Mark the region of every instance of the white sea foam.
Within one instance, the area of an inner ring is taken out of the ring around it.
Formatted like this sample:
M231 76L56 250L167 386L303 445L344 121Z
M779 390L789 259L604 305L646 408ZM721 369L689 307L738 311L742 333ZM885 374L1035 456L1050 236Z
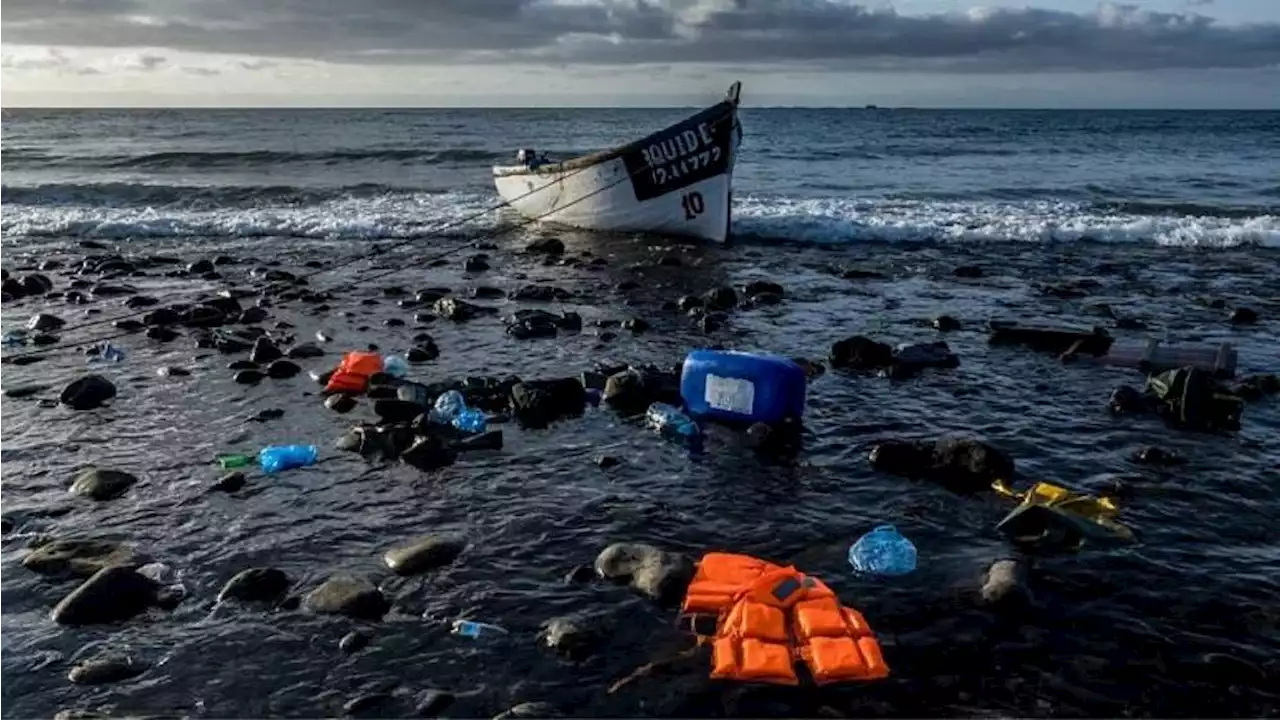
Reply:
M1043 201L991 202L949 202L929 200L888 200L810 199L749 195L735 200L734 233L739 236L780 241L834 244L863 241L989 241L1066 242L1088 239L1104 242L1132 242L1201 247L1280 246L1280 215L1265 215L1225 217L1205 214L1146 214L1104 210L1086 203ZM501 220L516 220L511 211L485 212L498 205L496 197L485 193L429 193L394 192L370 196L342 196L304 204L272 202L216 208L153 207L65 204L41 205L6 202L0 224L6 242L24 237L171 238L299 237L320 239L407 238L427 236L443 228L462 232L491 229Z
M772 239L830 244L871 240L900 241L1024 241L1037 242L1091 240L1106 242L1139 242L1178 246L1230 247L1249 245L1280 247L1280 216L1224 217L1208 215L1154 215L1104 211L1085 203L1041 201L1015 202L952 202L897 200L792 199L783 197L747 196L736 200L734 226L736 234Z

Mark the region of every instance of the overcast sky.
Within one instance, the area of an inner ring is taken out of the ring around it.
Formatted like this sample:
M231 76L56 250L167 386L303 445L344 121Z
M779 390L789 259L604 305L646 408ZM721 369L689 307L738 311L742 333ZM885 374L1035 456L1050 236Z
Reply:
M742 79L746 104L1034 107L1280 107L1280 0L801 0L7 0L3 5L2 91L4 105L258 105L387 106L450 105L698 105L718 99L732 79Z

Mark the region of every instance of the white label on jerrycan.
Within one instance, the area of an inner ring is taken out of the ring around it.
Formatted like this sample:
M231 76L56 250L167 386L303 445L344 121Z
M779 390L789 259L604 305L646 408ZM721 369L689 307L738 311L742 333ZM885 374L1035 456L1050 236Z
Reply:
M754 404L754 384L748 380L738 378L724 377L708 374L706 378L705 393L705 401L714 409L746 415L751 415Z

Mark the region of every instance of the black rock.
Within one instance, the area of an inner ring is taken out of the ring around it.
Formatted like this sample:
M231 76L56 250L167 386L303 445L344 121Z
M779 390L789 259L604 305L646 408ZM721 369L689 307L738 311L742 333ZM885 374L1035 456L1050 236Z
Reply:
M233 379L237 384L252 385L257 385L266 376L261 372L257 370L245 370L237 372Z
M158 588L156 583L128 566L110 566L97 572L57 604L50 615L57 624L74 626L117 622L127 620L143 612L156 601Z
M1014 460L1001 450L979 440L959 438L945 438L935 441L910 441L890 440L875 444L868 457L875 470L903 476L935 481L956 492L971 493L989 489L994 480L1012 478L1014 471Z
M611 407L627 415L636 414L644 411L654 402L680 402L679 377L673 374L646 369L630 369L608 377L602 399Z
M563 416L581 414L585 404L585 390L576 377L556 380L520 382L513 386L510 393L512 410L521 421L532 426L541 426Z
M22 564L26 569L43 575L66 576L87 578L106 567L131 565L138 559L135 553L128 547L112 541L92 539L62 539L52 541L40 546L23 558Z
M62 319L50 314L41 313L32 317L26 325L27 329L36 332L46 332L56 330L62 328L66 323Z
M854 336L837 342L832 346L829 357L830 363L833 368L864 370L876 369L889 366L893 361L893 350L889 345L872 340L863 336Z
M32 296L45 294L53 290L53 284L46 276L38 274L32 274L23 277L20 282L25 295Z
M434 314L426 312L418 312L420 313L415 313L414 318L415 323L424 324L434 322L437 318Z
M250 359L261 364L265 364L273 361L282 358L283 354L275 344L268 337L260 337L255 341L250 355Z
M418 539L406 545L395 548L386 552L383 559L386 566L398 575L413 575L450 564L463 552L467 545L466 538L454 535L436 535Z
M939 331L946 332L955 331L961 329L961 325L959 321L953 317L948 315L940 315L932 321L933 327Z
M222 476L210 486L211 490L223 492L235 492L243 488L247 481L245 474L239 471L235 471Z
M357 631L352 631L339 640L339 648L341 652L351 654L359 651L368 645L370 638L367 634Z
M346 414L357 406L357 401L352 396L345 394L335 394L329 396L325 401L325 406L330 409L341 414Z
M694 575L695 565L689 558L681 554L664 551L651 545L618 543L605 548L596 559L595 570L600 577L629 585L635 590L660 603L666 604L678 602L685 592Z
M408 422L412 420L423 411L422 406L413 402L397 399L376 400L373 411L385 422L391 423Z
M390 603L374 585L366 580L340 575L331 578L304 596L301 603L308 611L324 614L339 614L361 619L380 619L390 608Z
M159 308L144 315L142 319L143 324L149 326L155 326L177 324L182 320L181 315L176 311L170 308Z
M68 680L74 684L87 685L96 685L114 683L129 679L142 674L149 668L147 664L130 656L105 656L78 663L69 671Z
M583 322L581 317L578 313L570 311L565 311L560 314L559 318L555 320L557 327L563 330L571 332L581 331Z
M545 285L525 285L510 294L511 299L534 302L546 302L569 299L573 296L569 291L555 286Z
M545 238L534 242L527 246L526 251L530 253L550 255L562 255L565 251L565 247L562 241L556 238Z
M948 369L958 367L959 363L958 357L950 351L949 347L944 341L900 346L894 350L892 363L889 368L881 373L895 379L903 379L916 376L925 368L937 368Z
M709 291L704 297L704 304L707 308L719 310L730 310L737 306L737 294L732 288L726 287L721 287Z
M1257 312L1252 309L1245 307L1241 307L1234 310L1229 317L1229 321L1233 324L1254 324L1259 320Z
M449 465L456 461L457 453L445 445L440 435L434 434L415 437L409 447L399 454L400 461L405 464L424 472L429 472ZM392 447L391 451L384 451L384 455L390 455L397 446L398 439L393 434L382 440L383 447Z
M125 332L136 332L142 330L146 325L138 320L128 319L114 321L113 326Z
M480 299L495 299L505 297L506 293L502 289L489 286L472 287L469 292L470 297Z
M506 332L519 339L528 339L546 337L555 337L558 333L557 317L547 312L540 310L521 310L506 319L508 324Z
M282 409L278 408L271 408L262 410L247 419L251 422L266 422L282 418L286 412Z
M448 288L425 288L416 293L415 298L419 304L424 304L433 303L451 294L452 291Z
M186 377L191 375L190 371L184 368L175 366L164 366L157 369L157 375L161 377Z
M170 328L161 326L150 327L145 334L147 338L162 342L170 342L178 337L178 333Z
M55 344L59 342L59 337L47 334L40 333L34 335L29 338L28 342L35 346L46 346Z
M218 308L205 305L198 305L183 313L181 323L189 327L204 328L218 327L226 323L226 315Z
M703 307L703 300L699 296L687 295L680 298L677 302L677 307L681 312L686 313L695 308L699 308Z
M287 574L279 569L266 567L256 567L241 571L231 578L223 587L217 597L217 602L232 600L244 602L264 602L275 603L288 592L291 582Z
M785 295L785 289L779 284L774 282L761 280L757 280L746 284L744 288L744 294L749 298L755 298L756 296L766 294L778 296L780 298Z
M21 386L12 386L4 390L4 396L16 399L30 397L49 389L50 385L38 384L29 384Z
M640 334L646 331L650 328L650 324L646 321L639 318L632 318L623 322L621 326L622 328L630 331L635 334Z
M186 269L188 274L193 275L202 275L210 272L214 272L215 268L214 263L206 259L202 259L188 265Z
M954 269L953 274L955 277L962 278L980 278L984 276L984 272L981 267L970 265L966 265L964 266L960 266Z
M92 292L95 297L112 297L126 295L132 295L138 292L137 288L127 285L112 285L103 283L99 283L93 287Z
M295 377L302 371L301 367L289 360L281 359L271 362L266 369L266 375L271 378L276 379L283 379Z
M383 325L386 327L402 327L406 325L405 321L400 318L388 318L383 321Z
M115 386L104 377L97 375L87 375L67 385L60 394L60 402L74 410L88 410L100 407L107 401L115 397L117 393Z
M1158 465L1179 465L1187 463L1186 459L1174 452L1165 450L1161 448L1153 446L1145 446L1134 453L1133 457L1134 461L1141 464Z
M406 354L406 358L409 362L416 363L426 362L437 358L440 353L438 346L432 340L428 340L412 348Z
M69 491L79 496L101 501L113 499L119 497L128 491L139 479L135 476L126 472L108 469L91 468L83 471L77 475Z
M268 312L262 307L253 306L245 309L240 312L236 319L240 324L256 324L265 321L268 317Z
M383 295L388 298L393 298L406 296L408 292L406 289L400 286L389 286L383 288Z
M464 262L464 271L471 273L477 273L489 270L490 266L485 255L478 255L467 258Z
M287 357L293 359L306 359L320 357L324 355L324 351L319 347L312 343L305 343L292 347L286 354Z
M595 463L602 469L608 469L619 465L623 462L619 458L609 455L600 455L595 459Z

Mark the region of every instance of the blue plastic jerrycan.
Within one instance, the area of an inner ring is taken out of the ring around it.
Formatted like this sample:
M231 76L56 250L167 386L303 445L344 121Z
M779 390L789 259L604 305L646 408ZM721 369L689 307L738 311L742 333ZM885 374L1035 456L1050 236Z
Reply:
M916 569L917 553L915 546L892 525L881 525L864 535L850 547L848 557L850 564L860 573L883 575L904 575Z
M701 349L689 353L684 362L681 383L681 394L687 408L692 415L746 423L776 423L788 417L801 418L804 412L806 389L806 377L803 369L787 358L767 354Z

